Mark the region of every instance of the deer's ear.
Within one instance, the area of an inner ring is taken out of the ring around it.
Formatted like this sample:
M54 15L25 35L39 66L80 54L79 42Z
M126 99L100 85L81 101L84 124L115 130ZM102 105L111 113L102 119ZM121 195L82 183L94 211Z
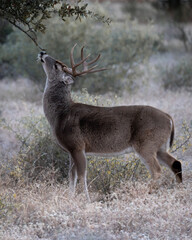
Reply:
M68 76L64 75L62 79L62 83L63 81L65 85L70 85L74 83L74 81L72 77L70 76Z
M55 69L57 70L62 71L62 67L59 63L55 63L54 66Z

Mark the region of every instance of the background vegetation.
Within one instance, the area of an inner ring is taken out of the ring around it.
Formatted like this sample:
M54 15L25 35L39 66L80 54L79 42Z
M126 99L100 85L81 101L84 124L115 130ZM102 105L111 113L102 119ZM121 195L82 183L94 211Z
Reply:
M109 70L101 74L89 75L82 80L79 79L73 88L77 89L81 86L88 88L88 91L97 93L98 92L105 92L109 90L116 91L126 88L127 89L133 87L133 79L140 73L139 68L140 64L147 60L152 53L154 51L160 46L161 41L158 35L154 33L152 36L150 33L152 26L148 26L145 31L140 32L138 23L134 22L127 18L124 23L114 23L110 26L102 24L95 23L92 21L83 20L80 22L65 22L65 24L59 21L58 18L53 18L47 24L49 31L44 34L39 36L39 41L43 43L49 54L56 57L68 65L69 63L70 50L76 41L78 43L79 49L76 50L76 60L80 55L80 47L85 45L87 53L97 54L98 52L102 54L102 58L99 63L100 65L109 67ZM0 65L2 69L1 74L5 76L16 76L23 75L38 83L44 84L44 74L39 65L33 63L37 55L37 49L18 29L7 36L7 41L1 47ZM102 14L108 14L108 12L101 8Z

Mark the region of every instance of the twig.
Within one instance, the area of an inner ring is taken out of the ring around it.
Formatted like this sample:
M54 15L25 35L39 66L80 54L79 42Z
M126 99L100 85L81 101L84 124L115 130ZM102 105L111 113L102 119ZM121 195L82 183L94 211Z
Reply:
M24 33L34 42L37 47L39 47L40 50L44 51L45 49L41 47L33 37L26 31L18 25L13 21L9 20L11 19L6 18L6 20L20 30ZM31 31L29 28L30 32L31 32ZM34 35L34 32L33 33Z
M191 134L190 133L186 140L173 150L172 149L171 153L177 152L176 151L184 146L188 143L191 138Z
M93 178L89 184L88 185L88 189L92 183L100 176L98 174L94 179Z

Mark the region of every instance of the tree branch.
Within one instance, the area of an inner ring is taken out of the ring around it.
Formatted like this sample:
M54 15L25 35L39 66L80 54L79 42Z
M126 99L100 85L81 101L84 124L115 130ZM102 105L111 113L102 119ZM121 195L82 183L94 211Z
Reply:
M34 38L26 31L18 25L13 21L9 20L11 19L6 18L6 20L20 30L28 36L35 44L40 50L44 51L45 49L40 46L35 38ZM30 32L31 32L31 31L29 28ZM33 33L34 35L34 32Z

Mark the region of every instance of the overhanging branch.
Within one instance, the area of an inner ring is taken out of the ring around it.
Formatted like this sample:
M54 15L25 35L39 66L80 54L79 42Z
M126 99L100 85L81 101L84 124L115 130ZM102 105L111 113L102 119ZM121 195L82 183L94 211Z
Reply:
M43 51L44 50L46 50L42 48L38 43L36 39L29 34L29 32L31 32L30 28L28 31L26 31L18 25L13 21L9 20L11 19L6 19L6 20L20 30L24 33L34 42L37 47L39 47L39 49ZM34 31L33 34L35 34ZM35 36L36 38L36 35Z

